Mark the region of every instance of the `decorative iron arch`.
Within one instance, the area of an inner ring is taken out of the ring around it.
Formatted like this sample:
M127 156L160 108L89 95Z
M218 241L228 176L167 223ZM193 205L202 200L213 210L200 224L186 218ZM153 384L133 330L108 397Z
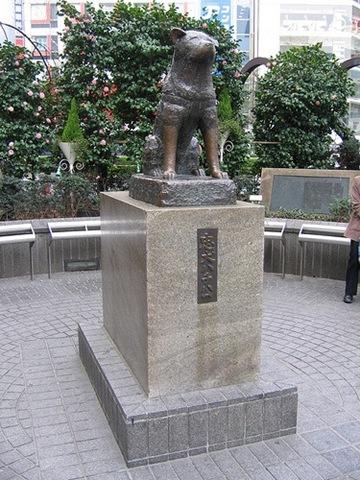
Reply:
M256 57L251 60L244 65L240 72L241 75L244 83L248 77L254 70L260 66L266 66L270 63L270 59L269 59L265 57Z
M349 70L354 67L356 66L360 66L360 56L356 56L348 59L342 62L341 65L344 69Z
M30 37L23 32L23 31L16 27L10 24L5 23L0 21L0 25L4 30L4 26L11 28L15 30L28 40L39 54L44 64L48 74L50 81L51 79L51 71L49 66L40 50Z

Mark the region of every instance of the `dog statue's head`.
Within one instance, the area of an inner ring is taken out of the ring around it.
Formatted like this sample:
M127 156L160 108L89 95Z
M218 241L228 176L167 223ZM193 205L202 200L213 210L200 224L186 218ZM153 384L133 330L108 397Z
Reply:
M216 49L218 46L218 42L207 34L203 32L195 30L191 30L185 31L179 28L172 28L170 35L175 47L175 57L182 57L189 58L194 61L203 62L213 62L215 57Z

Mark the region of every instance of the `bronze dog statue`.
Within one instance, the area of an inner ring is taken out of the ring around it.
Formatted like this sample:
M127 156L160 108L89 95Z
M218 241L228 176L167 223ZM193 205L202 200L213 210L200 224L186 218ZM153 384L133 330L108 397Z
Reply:
M218 155L218 126L216 102L216 97L211 74L218 42L203 32L193 30L185 31L175 27L171 32L171 37L175 46L172 64L164 86L161 99L157 109L156 119L153 134L147 137L144 151L143 164L143 174L169 179L173 179L176 174L191 175L204 175L204 171L199 168L199 145L193 134L198 127L203 135L207 163L212 177L219 178L227 178L227 174L220 170Z

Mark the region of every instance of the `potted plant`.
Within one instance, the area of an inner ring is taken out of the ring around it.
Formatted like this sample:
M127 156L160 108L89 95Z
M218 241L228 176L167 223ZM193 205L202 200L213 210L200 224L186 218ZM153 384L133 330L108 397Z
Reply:
M63 131L61 137L61 141L59 141L59 146L69 164L70 173L74 173L74 165L76 160L82 152L85 147L85 141L83 133L80 124L78 109L77 103L75 98L72 98L71 103L69 114Z

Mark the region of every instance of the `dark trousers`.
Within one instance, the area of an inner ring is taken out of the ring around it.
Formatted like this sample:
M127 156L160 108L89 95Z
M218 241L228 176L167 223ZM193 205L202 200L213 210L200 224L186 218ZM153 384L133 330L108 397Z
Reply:
M358 282L359 270L359 265L358 252L359 242L351 240L350 249L350 254L348 262L347 270L346 275L346 284L345 295L356 295L357 293Z

